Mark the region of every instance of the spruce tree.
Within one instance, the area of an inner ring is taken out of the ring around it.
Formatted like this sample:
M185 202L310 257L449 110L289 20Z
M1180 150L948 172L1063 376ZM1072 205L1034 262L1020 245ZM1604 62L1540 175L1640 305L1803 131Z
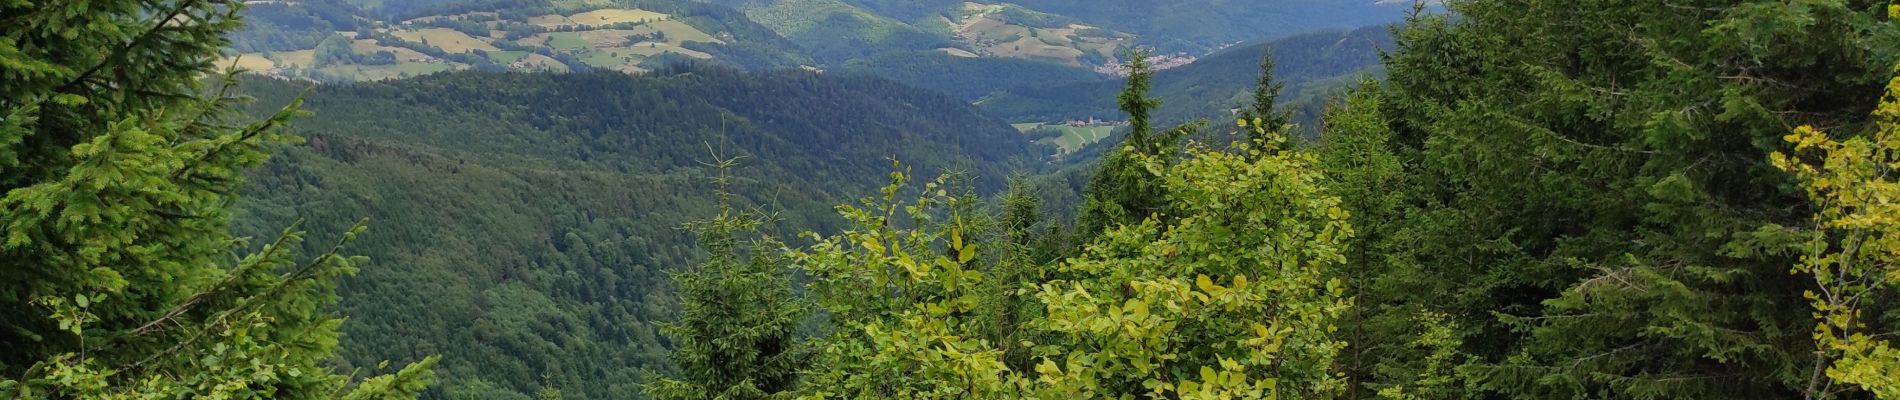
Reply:
M1283 112L1276 111L1279 93L1284 89L1284 85L1276 80L1274 76L1276 65L1273 55L1273 48L1269 45L1263 55L1259 69L1260 73L1253 94L1253 103L1251 109L1244 114L1244 118L1251 120L1252 124L1266 127L1265 132L1283 132L1290 128L1291 120L1291 115ZM1265 138L1249 138L1251 142L1263 142Z
M1138 50L1128 55L1130 72L1125 89L1117 96L1121 109L1129 118L1129 128L1117 149L1109 153L1100 163L1084 190L1084 199L1078 214L1076 228L1083 242L1108 229L1121 225L1138 223L1152 216L1165 216L1168 201L1154 175L1136 159L1143 157L1152 157L1165 162L1174 158L1179 149L1181 138L1198 128L1199 124L1184 125L1162 132L1153 132L1150 120L1152 111L1160 106L1160 100L1148 97L1154 72L1147 62L1148 51Z
M1032 325L1043 316L1039 306L1033 299L1033 288L1045 282L1044 266L1053 261L1053 254L1038 249L1043 244L1038 236L1048 231L1038 231L1042 222L1040 200L1032 194L1033 187L1025 176L1012 179L1002 199L999 231L990 241L1000 248L1000 256L986 278L988 300L984 300L994 327L988 339L1004 347L1004 360L1012 370L1025 371L1033 366L1028 347L1013 344L1034 339L1035 331Z
M1635 2L1615 4L1448 1L1457 18L1429 15L1407 22L1390 57L1375 133L1405 178L1357 190L1399 194L1398 207L1363 246L1380 250L1348 263L1386 276L1365 289L1382 307L1370 313L1367 338L1375 346L1416 342L1424 332L1398 325L1425 311L1447 314L1473 364L1457 371L1466 395L1499 398L1801 398L1821 366L1814 363L1811 310L1800 297L1813 283L1788 274L1805 239L1770 227L1802 225L1812 204L1788 176L1767 162L1791 127L1812 124L1848 134L1860 132L1900 49L1891 44L1897 28L1885 19L1887 1L1786 2L1768 1ZM1388 377L1414 376L1420 365L1396 358L1362 370ZM1329 165L1336 177L1389 164Z
M390 375L357 382L329 366L342 319L324 312L335 301L334 280L353 271L362 259L341 254L340 247L363 232L362 225L345 233L331 250L309 258L294 255L304 234L290 229L240 257L251 245L229 233L231 206L247 170L266 159L265 143L290 139L277 132L296 112L294 103L263 121L241 121L227 109L238 100L225 94L235 82L228 74L208 88L202 83L226 42L222 36L239 26L240 3L223 1L113 1L70 3L1 2L0 91L0 272L0 377L0 391L16 398L399 398L416 396L430 380L431 357Z
M797 374L809 359L799 340L799 329L808 309L791 291L788 265L780 255L782 246L769 238L742 240L741 235L756 234L765 218L731 210L727 171L734 160L719 160L719 214L712 219L692 225L709 257L704 263L672 275L680 291L681 313L679 320L662 328L676 348L668 357L683 371L678 379L663 379L645 388L647 395L659 399L765 399L786 396L797 382Z

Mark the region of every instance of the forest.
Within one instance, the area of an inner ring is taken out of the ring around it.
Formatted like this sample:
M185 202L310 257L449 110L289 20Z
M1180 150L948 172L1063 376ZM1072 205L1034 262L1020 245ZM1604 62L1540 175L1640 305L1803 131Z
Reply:
M1018 399L1551 399L1900 399L1900 100L1900 4L1869 0L1610 2L1445 1L1442 12L1421 7L1389 28L1303 35L1219 54L1180 72L1157 71L1131 52L1128 77L1052 83L1104 87L1075 102L1127 120L1108 145L1058 161L962 93L858 74L676 63L640 73L460 71L378 82L326 84L250 75L220 60L246 22L242 2L109 0L70 4L0 3L0 203L0 395L17 399ZM1077 11L1082 2L1031 0L1027 4L1132 30L1164 6L1129 4ZM859 62L855 67L943 71L1019 68L1058 79L1071 71L918 57ZM385 8L385 13L432 13L471 5L433 0ZM862 0L850 4L899 15L932 7ZM1330 90L1287 90L1287 82L1327 75ZM1217 24L1254 14L1176 13ZM1219 11L1222 1L1184 1L1174 6Z

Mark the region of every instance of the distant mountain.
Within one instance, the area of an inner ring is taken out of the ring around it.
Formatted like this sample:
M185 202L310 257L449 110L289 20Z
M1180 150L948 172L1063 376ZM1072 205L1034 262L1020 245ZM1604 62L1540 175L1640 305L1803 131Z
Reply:
M716 171L706 165L717 154L744 157L732 172L736 206L772 210L788 225L824 231L840 226L831 206L874 192L897 159L924 177L957 170L985 191L999 189L1010 172L1039 162L1040 154L1008 126L984 116L964 101L874 78L824 75L801 71L752 73L716 68L659 68L641 77L609 72L557 74L459 72L386 82L318 86L304 106L317 114L293 124L308 142L281 151L252 177L239 220L240 231L263 237L300 218L312 232L338 232L366 216L373 221L372 230L349 251L371 257L359 276L344 281L341 312L351 318L342 352L347 367L373 368L379 360L442 354L441 381L428 398L521 399L552 386L571 399L637 399L647 371L669 371L656 325L675 312L667 273L699 256L682 223L714 215ZM255 77L242 86L263 105L282 104L308 84Z
M1129 0L1077 1L1052 0L994 1L893 0L247 0L249 27L234 35L229 61L269 75L328 81L380 80L455 70L565 71L599 69L639 72L680 61L719 64L750 69L836 68L869 59L931 51L962 58L1028 60L1089 70L1114 65L1127 50L1137 46L1153 47L1183 62L1235 43L1325 28L1340 28L1396 20L1407 7L1364 0L1234 1L1226 0L1134 1Z
M1259 62L1270 46L1277 64L1275 75L1285 86L1282 96L1283 106L1305 99L1317 101L1317 96L1303 94L1355 81L1355 77L1375 72L1381 63L1380 52L1391 47L1392 40L1387 26L1370 26L1348 31L1321 31L1272 41L1232 47L1206 57L1186 66L1156 73L1152 94L1163 102L1156 114L1157 121L1176 124L1197 118L1225 117L1229 109L1250 106L1252 92L1259 74ZM1002 90L978 100L977 104L991 114L1011 122L1033 122L1096 118L1115 119L1121 114L1114 100L1123 83L1119 80L1034 84Z
M1115 62L1123 50L1137 45L1153 47L1165 53L1184 52L1200 55L1236 43L1324 29L1346 28L1400 20L1409 7L1370 0L1302 0L1280 1L1232 0L1030 0L1006 1L892 0L712 0L744 10L747 15L806 48L821 59L833 63L887 51L938 50L957 55L1031 59L1088 67Z
M1345 29L1400 20L1410 9L1410 5L1372 0L1011 0L1023 6L1044 12L1069 16L1109 29L1128 32L1141 36L1144 44L1168 51L1202 52L1231 44L1280 37L1326 29Z
M464 69L562 72L593 69L639 72L677 61L695 61L755 69L788 68L815 64L798 47L729 8L694 1L652 0L581 1L497 0L374 2L336 0L246 1L248 26L234 35L229 60L263 74L327 81L377 80Z

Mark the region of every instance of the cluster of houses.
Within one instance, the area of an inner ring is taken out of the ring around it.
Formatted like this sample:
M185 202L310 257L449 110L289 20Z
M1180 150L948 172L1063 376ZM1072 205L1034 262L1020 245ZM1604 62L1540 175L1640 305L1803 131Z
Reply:
M1088 120L1071 120L1064 122L1064 125L1068 127L1088 127L1109 125L1113 125L1117 126L1126 125L1127 121L1106 121L1100 120L1094 117L1090 117Z
M1166 70L1185 66L1196 62L1198 58L1187 53L1177 53L1173 54L1162 54L1152 55L1147 58L1147 62L1152 69L1156 71ZM1095 72L1106 75L1125 77L1130 74L1129 67L1123 63L1116 62L1095 67Z

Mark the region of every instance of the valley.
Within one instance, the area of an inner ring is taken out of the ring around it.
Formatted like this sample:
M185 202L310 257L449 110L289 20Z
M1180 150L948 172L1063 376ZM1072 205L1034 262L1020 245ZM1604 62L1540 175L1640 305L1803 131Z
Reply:
M0 3L0 261L0 397L15 399L677 400L988 399L1707 399L1900 400L1900 68L1900 6L1875 0L1631 2L1312 0L102 0Z

